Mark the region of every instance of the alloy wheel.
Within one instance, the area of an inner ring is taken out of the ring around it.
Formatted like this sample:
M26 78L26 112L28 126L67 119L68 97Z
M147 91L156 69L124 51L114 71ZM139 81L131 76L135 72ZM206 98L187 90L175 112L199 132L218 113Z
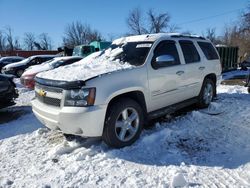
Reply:
M130 108L125 108L119 115L115 123L115 132L118 139L123 142L126 142L132 139L136 134L139 128L139 116L137 111L133 108L129 107Z

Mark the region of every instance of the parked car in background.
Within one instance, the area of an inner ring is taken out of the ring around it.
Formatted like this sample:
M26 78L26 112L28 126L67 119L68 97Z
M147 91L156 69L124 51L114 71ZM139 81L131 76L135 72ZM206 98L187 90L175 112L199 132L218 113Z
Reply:
M15 56L7 56L9 57L4 57L0 58L0 71L1 71L3 67L9 64L18 62L23 60L24 58L23 57Z
M0 109L14 104L14 99L18 97L18 94L15 83L13 81L14 76L10 75L6 75L0 74Z
M241 63L240 62L240 66L242 70L246 70L250 69L250 58L247 59Z
M247 79L246 77L246 81L245 88L246 86L249 94L250 92L250 70L249 68Z
M83 59L87 63L81 63L41 73L36 76L35 97L31 102L33 111L37 118L50 129L60 130L66 134L79 135L85 137L101 137L107 145L118 148L130 145L136 141L139 137L145 122L162 116L192 104L196 104L200 107L204 108L209 106L216 94L216 85L220 83L221 75L221 68L220 59L217 51L210 41L202 37L190 35L172 34L163 33L126 37L115 40L107 50L99 53L91 58L91 55Z
M75 56L78 56L85 57L95 52L104 50L104 49L108 48L111 44L111 42L103 41L94 41L92 42L88 45L81 45L75 46L73 50L73 54L71 55Z
M27 88L34 89L34 85L35 83L34 79L36 75L37 74L41 72L50 70L62 66L69 65L76 62L81 60L82 58L83 57L73 56L68 56L64 57L56 57L48 61L43 63L40 65L36 65L32 66L25 70L21 77L21 83Z
M5 74L11 74L16 76L20 78L24 71L24 70L33 65L37 65L54 58L55 57L57 57L57 55L35 55L37 56L32 56L23 60L19 62L10 64L3 67L2 69L2 73Z

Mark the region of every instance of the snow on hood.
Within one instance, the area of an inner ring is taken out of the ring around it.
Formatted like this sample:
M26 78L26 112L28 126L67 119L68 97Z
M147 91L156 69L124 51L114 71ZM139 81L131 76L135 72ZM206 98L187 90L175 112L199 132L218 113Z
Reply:
M121 63L120 60L113 60L116 55L122 52L122 48L116 48L112 50L110 47L109 49L104 51L96 52L77 62L70 65L57 68L50 71L43 72L38 74L37 76L41 78L56 80L68 81L85 80L92 78L99 75L116 71L121 70L132 68L135 67L127 63Z
M26 70L23 74L22 76L24 76L36 74L40 72L46 71L52 69L52 68L49 63L42 63L44 64L36 65L32 66L27 69Z
M49 70L54 69L52 65L52 64L61 60L67 60L72 58L72 56L66 56L64 57L56 57L52 59L41 64L32 66L27 69L26 70L23 74L22 76L30 75L39 73L44 71L48 71Z

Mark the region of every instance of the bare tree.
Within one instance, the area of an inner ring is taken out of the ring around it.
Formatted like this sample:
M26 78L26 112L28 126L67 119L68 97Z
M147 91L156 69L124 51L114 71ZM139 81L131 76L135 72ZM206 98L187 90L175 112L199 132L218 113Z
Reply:
M24 44L28 50L34 50L34 47L35 37L34 33L32 33L28 32L24 34Z
M0 30L0 51L2 51L6 49L6 39L3 32Z
M137 35L148 33L148 31L146 29L144 25L145 25L143 19L142 12L140 8L136 8L131 11L130 12L128 17L126 21L127 21L127 24L133 35L134 34L139 34Z
M65 36L63 37L63 41L64 45L69 47L73 47L77 45L86 44L94 40L101 40L102 38L101 34L96 30L93 30L89 25L85 24L85 25L80 22L74 22L72 23L67 25L65 29Z
M151 9L150 9L147 14L148 14L149 19L150 33L157 33L164 32L164 28L165 29L168 27L170 19L170 17L168 13L163 13L157 14Z
M21 45L19 39L19 37L15 37L14 44L14 49L16 50L20 50L21 49Z
M7 26L6 29L6 33L7 47L8 50L13 51L14 50L14 46L13 33L12 28L9 26Z
M42 49L45 50L51 50L52 48L52 41L48 34L47 33L43 33L39 35L40 43L39 43Z
M246 31L250 32L250 2L249 4L246 11L242 13L242 17L240 26L242 31Z
M37 48L37 50L43 50L43 49L40 44L41 43L35 42L34 43L35 48Z
M173 32L178 32L179 29L180 31L180 27L175 24L172 24L168 25L168 32L175 33Z
M213 43L215 44L217 40L216 37L216 28L207 28L205 36L207 38Z

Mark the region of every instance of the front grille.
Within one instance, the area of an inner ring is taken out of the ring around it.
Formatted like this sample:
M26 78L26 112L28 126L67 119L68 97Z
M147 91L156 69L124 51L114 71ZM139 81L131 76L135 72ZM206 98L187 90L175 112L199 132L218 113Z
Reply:
M40 96L36 91L35 94L36 92L36 97L40 102L50 105L60 107L61 101L61 99L53 98L45 96Z
M37 89L41 89L47 91L57 93L62 93L63 91L63 89L62 88L58 88L52 87L41 85L37 83L35 84L37 85L35 85Z
M61 103L62 96L63 90L62 88L53 87L49 86L41 85L37 83L36 82L35 88L35 92L36 98L41 102L50 105L58 107L60 107ZM40 95L40 91L42 91L46 93L44 96Z

